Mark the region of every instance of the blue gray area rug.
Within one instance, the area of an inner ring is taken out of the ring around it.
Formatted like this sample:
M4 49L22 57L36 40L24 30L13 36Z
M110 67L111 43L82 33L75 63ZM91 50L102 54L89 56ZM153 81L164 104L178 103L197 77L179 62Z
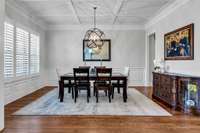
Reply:
M131 88L129 89L128 90L128 99L127 103L124 103L123 100L122 94L115 93L115 96L111 103L109 103L108 98L109 97L106 97L104 92L100 93L99 102L100 103L96 103L96 98L92 96L89 103L87 103L86 97L86 93L83 91L81 91L77 100L77 103L74 103L74 100L72 100L71 95L66 91L65 93L64 102L60 104L58 97L58 89L55 89L46 94L35 101L17 111L12 115L67 115L111 115L132 116L171 116L171 114L169 113L157 104L150 99L145 96L135 89Z

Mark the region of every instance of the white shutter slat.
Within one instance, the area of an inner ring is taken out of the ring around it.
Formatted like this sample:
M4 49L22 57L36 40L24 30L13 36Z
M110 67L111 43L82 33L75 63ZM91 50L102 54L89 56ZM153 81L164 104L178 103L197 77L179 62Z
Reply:
M33 74L39 73L39 61L40 63L39 56L40 56L39 53L39 45L40 41L39 36L32 34L30 36L30 73Z
M29 33L26 31L22 29L18 28L16 28L16 76L24 76L29 74Z
M14 26L6 22L4 24L4 75L5 79L12 78L14 75Z
M34 34L32 34L25 30L18 27L15 28L15 26L11 24L5 22L4 35L4 74L5 79L10 78L29 75L31 74L35 74L39 73L40 63L40 54L39 50L40 44L40 37Z

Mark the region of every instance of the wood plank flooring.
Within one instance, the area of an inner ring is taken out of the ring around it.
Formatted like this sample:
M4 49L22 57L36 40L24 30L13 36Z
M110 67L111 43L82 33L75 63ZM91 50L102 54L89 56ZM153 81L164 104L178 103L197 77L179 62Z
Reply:
M3 133L200 133L200 117L191 115L185 115L181 112L175 111L157 102L173 115L172 117L142 117L134 116L136 117L124 116L15 116L11 115L12 113L35 100L51 90L51 87L47 87L37 91L14 102L10 104L5 107L5 128ZM137 89L151 99L151 93L152 89L143 87L136 87Z

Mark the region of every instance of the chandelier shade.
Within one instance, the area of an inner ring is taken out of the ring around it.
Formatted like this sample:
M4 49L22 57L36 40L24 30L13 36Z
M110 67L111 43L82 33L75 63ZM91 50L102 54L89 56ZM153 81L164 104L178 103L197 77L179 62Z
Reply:
M103 41L105 37L105 35L103 31L97 28L96 27L96 9L98 8L94 7L94 28L92 28L86 31L86 33L84 37L84 40L88 40L86 46L87 44L87 47L91 48L95 48L97 47L101 49L104 43L104 41Z

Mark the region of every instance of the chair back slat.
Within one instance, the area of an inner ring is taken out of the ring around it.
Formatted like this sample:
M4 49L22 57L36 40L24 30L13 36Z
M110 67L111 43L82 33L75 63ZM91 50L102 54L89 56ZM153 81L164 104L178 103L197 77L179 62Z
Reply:
M89 68L90 70L90 66L79 66L79 68Z
M102 68L106 68L106 66L94 66L95 69Z
M74 79L75 83L82 82L80 81L89 82L89 68L74 68L73 71L74 75Z
M109 81L107 82L111 83L112 72L112 68L97 68L96 71L97 81Z

